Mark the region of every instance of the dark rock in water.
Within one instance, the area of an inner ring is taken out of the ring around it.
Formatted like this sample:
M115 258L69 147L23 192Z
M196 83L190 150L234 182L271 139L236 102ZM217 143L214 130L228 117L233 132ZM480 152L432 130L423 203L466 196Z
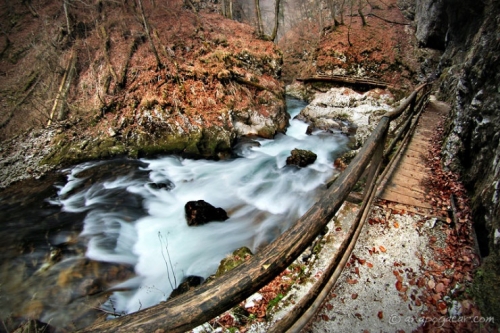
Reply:
M221 208L217 208L208 203L203 200L196 201L189 201L185 206L185 210L187 222L189 226L193 226L202 225L212 221L224 221L229 218L225 210Z
M204 280L202 277L196 276L189 276L184 279L184 280L177 288L173 290L168 299L170 300L171 299L189 291L190 290L202 284Z
M175 188L175 184L172 182L168 180L164 181L166 182L155 183L153 182L148 183L148 186L153 189L164 189L168 191L170 191Z
M301 167L305 167L310 164L314 163L317 158L316 154L308 150L295 149L291 151L291 156L287 157L286 164L289 165L295 165Z
M243 138L238 139L237 143L234 145L233 150L233 154L236 156L243 156L253 148L255 147L259 147L262 145L252 137L241 137Z

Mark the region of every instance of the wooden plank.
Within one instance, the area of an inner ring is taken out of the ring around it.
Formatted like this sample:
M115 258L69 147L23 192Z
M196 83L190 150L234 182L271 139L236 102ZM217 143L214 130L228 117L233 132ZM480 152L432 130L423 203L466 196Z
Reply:
M410 141L410 145L414 145L415 144L423 146L427 148L430 148L430 144L429 140L425 137L424 136L420 136L414 135Z
M409 143L411 144L407 147L406 151L409 152L423 156L424 156L428 153L429 149L429 147L426 147L422 145L413 144Z
M425 200L425 188L412 186L412 187L407 186L400 184L393 183L386 185L387 190L388 190L406 195L420 200Z
M421 164L417 166L417 165L409 163L401 163L395 170L401 169L410 171L419 172L427 174L430 169L430 168Z
M388 190L382 193L380 197L382 199L395 202L404 204L409 205L426 208L428 208L429 209L433 207L431 205L427 203L409 196L399 193Z
M424 180L428 177L427 173L420 168L415 168L415 170L409 170L402 167L405 165L401 165L394 171L398 173L397 174L402 176L406 178L418 179L419 181Z
M422 179L406 178L408 177L403 176L400 174L396 174L390 179L389 184L395 184L400 185L400 186L409 188L414 186L418 187L423 188Z
M432 209L421 207L411 206L403 204L392 202L387 202L387 207L392 209L398 212L404 212L402 211L408 212L412 212L420 215L431 216L432 214ZM378 204L381 205L381 203Z

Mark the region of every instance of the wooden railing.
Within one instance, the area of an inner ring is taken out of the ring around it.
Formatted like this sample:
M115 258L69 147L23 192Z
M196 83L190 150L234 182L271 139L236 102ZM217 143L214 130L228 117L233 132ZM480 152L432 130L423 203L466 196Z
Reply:
M307 322L308 316L318 305L322 295L326 295L336 281L335 274L339 274L354 245L375 194L378 176L382 168L384 156L388 156L389 152L384 153L390 122L408 110L407 122L411 122L412 116L424 107L428 97L427 85L422 85L417 88L394 110L385 114L356 156L320 199L291 227L274 241L248 260L230 272L173 299L143 310L85 328L79 332L154 332L158 330L164 332L185 332L206 322L243 301L263 287L289 266L316 238L335 215L342 204L361 177L366 174L366 183L363 203L356 221L351 226L347 237L343 242L321 278L304 298L283 318L272 328L272 332L283 332L289 329L297 331ZM404 124L396 136L398 140L409 127Z
M380 88L384 89L389 87L395 88L388 83L378 80L367 78L359 78L350 76L342 75L331 75L320 74L312 76L303 78L297 78L296 81L307 83L320 82L331 83L335 83L343 85L362 86L373 88Z

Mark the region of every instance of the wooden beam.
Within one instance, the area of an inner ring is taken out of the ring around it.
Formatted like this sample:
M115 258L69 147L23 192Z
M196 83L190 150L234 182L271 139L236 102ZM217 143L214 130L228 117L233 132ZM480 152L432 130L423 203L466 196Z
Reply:
M353 85L363 85L371 87L380 88L384 89L390 87L388 83L381 81L376 80L367 78L360 78L338 75L333 75L329 76L323 75L318 76L314 76L305 78L298 78L295 80L306 83L317 82L337 83Z

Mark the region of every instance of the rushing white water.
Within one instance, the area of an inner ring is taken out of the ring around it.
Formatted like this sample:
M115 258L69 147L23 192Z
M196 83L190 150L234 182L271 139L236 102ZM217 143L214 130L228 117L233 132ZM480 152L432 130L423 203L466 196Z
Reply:
M128 175L100 182L78 192L78 187L86 180L74 176L94 164L84 164L72 169L67 184L60 189L60 202L66 211L87 212L82 236L88 239L87 257L95 260L135 265L136 277L121 284L118 288L131 288L131 291L114 293L110 302L113 311L129 313L164 301L175 287L187 276L193 275L205 278L214 273L222 259L237 248L247 246L254 252L277 237L311 207L315 200L315 191L335 172L333 162L345 148L346 138L339 134L317 133L313 135L305 135L307 124L292 119L286 135L279 135L273 140L259 140L260 146L243 145L238 151L239 158L223 161L192 160L171 156L143 161L147 166L142 168L148 175L148 179ZM212 222L202 226L190 227L186 223L184 207L187 201L202 200L228 211L229 219L224 222ZM315 163L305 168L286 167L286 158L294 148L307 149L316 153L318 157ZM124 211L118 207L110 208L118 197L140 197L141 213L133 214L130 208ZM306 104L290 99L287 107L293 118ZM171 190L154 188L147 183L172 183L176 186Z

